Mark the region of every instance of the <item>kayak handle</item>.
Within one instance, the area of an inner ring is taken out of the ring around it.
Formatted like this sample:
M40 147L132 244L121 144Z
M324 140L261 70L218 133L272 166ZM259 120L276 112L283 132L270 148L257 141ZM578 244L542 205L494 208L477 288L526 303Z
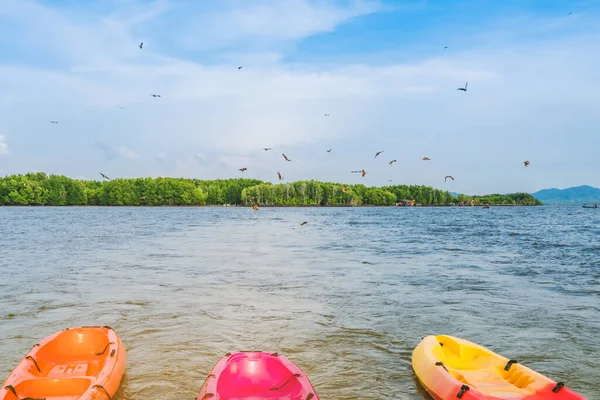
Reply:
M460 399L461 398L462 398L465 392L471 389L466 385L462 385L461 389L457 395L456 397Z
M105 393L108 398L108 400L112 400L110 395L104 387L100 385L96 384L92 386L92 388L96 388L101 389Z
M33 398L29 397L25 398L20 398L17 394L15 388L11 385L7 385L3 388L12 392L15 397L20 400L46 400L46 398Z
M278 387L274 387L270 389L271 391L278 390L285 386L286 385L290 382L292 378L297 377L301 377L302 375L298 373L294 373L296 374L291 375L289 379L288 377L288 380Z
M33 345L31 349L30 349L28 353L29 353L36 347L40 346L40 344L38 343L34 345Z
M103 355L111 344L116 344L113 342L109 342L105 347L102 352L98 353L95 353L96 357L97 356Z
M505 371L509 371L513 363L514 364L519 362L516 360L511 360L513 359L509 360L505 367L504 368Z
M449 372L448 370L443 363L444 362L436 362L435 365L437 366L441 366L448 372Z
M554 388L553 387L552 392L557 393L561 390L560 389L564 386L564 383L562 382L558 382Z
M25 359L31 359L34 363L38 371L38 372L42 373L41 372L40 368L36 360L31 356L26 356Z

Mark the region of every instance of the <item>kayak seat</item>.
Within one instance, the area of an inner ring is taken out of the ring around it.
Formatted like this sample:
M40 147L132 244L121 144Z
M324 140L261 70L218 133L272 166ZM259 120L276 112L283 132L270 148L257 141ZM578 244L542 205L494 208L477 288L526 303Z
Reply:
M461 382L476 389L486 396L494 396L507 399L535 394L536 390L529 385L535 380L528 374L523 369L519 364L513 363L506 372L504 361L494 357L484 349L463 344L448 336L438 336L439 345L433 349L434 355L442 361L448 372Z
M48 374L47 377L63 377L68 375L69 377L82 376L87 376L88 364L86 363L81 363L77 364L73 363L71 364L67 364L55 365L52 369Z
M456 378L463 383L476 389L484 395L508 399L515 398L519 398L534 394L536 390L528 386L534 382L531 377L519 370L518 366L513 365L509 371L505 371L503 367L493 367L475 370L464 370L448 368L449 372Z
M89 387L91 382L89 378L61 378L57 379L53 378L36 378L22 381L14 387L16 392L21 399L26 398L39 398L42 392L47 400L52 400L53 398L64 399L65 397L78 398L84 394Z

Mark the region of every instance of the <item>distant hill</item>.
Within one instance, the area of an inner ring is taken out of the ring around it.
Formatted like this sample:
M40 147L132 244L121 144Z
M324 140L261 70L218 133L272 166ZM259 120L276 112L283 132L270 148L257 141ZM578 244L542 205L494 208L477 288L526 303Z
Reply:
M558 189L554 188L541 190L531 194L536 198L546 204L567 204L571 203L575 204L594 203L600 203L600 188L596 188L586 185L581 186L562 189Z

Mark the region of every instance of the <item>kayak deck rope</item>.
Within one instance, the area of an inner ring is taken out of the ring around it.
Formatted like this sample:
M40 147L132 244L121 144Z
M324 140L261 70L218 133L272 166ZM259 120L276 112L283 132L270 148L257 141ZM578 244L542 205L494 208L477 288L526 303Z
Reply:
M288 378L288 380L278 387L274 387L269 390L273 391L278 390L285 386L286 385L290 382L292 378L297 377L297 378L302 376L301 374L297 373L293 374Z
M29 397L25 398L20 398L17 394L15 388L11 385L6 385L4 388L12 392L15 397L20 400L46 400L46 398L33 398Z
M513 363L514 364L518 363L518 361L516 360L510 359L512 360L509 360L504 368L505 371L509 371Z
M441 366L448 372L449 372L447 368L445 366L443 362L442 362L439 361L434 364L437 366Z
M100 389L105 393L108 398L108 400L112 400L110 395L104 387L100 385L96 384L92 386L92 388L96 388Z
M31 356L26 356L25 359L31 359L34 363L39 373L40 372L41 374L41 370L36 360Z
M470 387L466 385L462 385L461 389L460 390L456 396L459 399L463 397L464 393L471 389L470 388Z
M554 388L553 387L552 392L557 393L559 392L562 387L564 387L564 383L562 382L558 382Z
M109 342L102 351L103 352L95 353L96 357L97 356L103 355L111 344L116 344L113 342Z

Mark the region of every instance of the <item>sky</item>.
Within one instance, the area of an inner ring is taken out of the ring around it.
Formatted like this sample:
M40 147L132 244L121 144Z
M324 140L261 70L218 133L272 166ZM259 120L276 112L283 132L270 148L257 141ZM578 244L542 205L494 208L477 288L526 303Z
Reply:
M99 172L115 177L169 176L208 179L246 177L275 182L280 171L286 182L307 179L377 186L391 184L420 184L467 194L502 193L586 185L600 187L600 24L600 2L587 0L63 0L0 0L0 175L41 171L83 179L101 179ZM366 169L366 177L349 171ZM456 90L469 81L467 92ZM444 182L446 174L456 179Z

